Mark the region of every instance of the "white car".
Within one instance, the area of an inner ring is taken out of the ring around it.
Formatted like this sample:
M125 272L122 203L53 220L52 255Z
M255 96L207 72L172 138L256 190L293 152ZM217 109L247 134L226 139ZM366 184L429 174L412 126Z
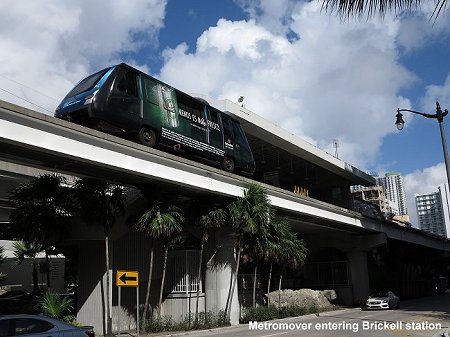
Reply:
M366 303L366 307L369 309L387 309L398 308L400 302L398 297L391 291L388 291L384 292L378 292L372 295L370 295Z

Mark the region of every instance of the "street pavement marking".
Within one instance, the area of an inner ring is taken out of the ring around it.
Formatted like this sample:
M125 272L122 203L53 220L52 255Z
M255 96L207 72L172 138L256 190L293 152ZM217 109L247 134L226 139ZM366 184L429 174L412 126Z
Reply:
M275 333L267 335L259 336L261 337L265 337L276 336L284 334L291 332L292 331L284 331L286 332Z
M357 318L359 319L364 319L369 317L373 317L375 315L367 315L365 316L361 316Z
M439 331L430 330L426 329L422 330L421 329L413 330L400 329L398 330L394 329L389 331L398 336L403 337L409 337L414 336L414 333L425 332L431 332L436 333ZM424 322L426 321L430 323L435 323L439 321L435 319L430 320L430 316L427 316L417 315L402 321L404 322L402 323Z

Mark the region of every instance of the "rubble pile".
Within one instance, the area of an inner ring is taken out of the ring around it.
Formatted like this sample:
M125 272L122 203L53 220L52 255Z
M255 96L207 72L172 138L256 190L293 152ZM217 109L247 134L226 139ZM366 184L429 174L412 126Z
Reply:
M295 290L286 289L286 290L270 292L267 296L270 304L276 306L284 307L289 306L300 306L309 307L314 306L320 309L329 309L334 306L331 304L337 300L337 296L335 290L319 290L305 289Z

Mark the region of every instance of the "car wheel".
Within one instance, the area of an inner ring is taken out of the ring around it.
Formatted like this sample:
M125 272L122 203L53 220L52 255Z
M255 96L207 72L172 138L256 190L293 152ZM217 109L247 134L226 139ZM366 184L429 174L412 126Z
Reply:
M142 127L137 136L139 142L144 145L149 147L153 147L156 143L156 135L155 131L149 128L145 127Z
M223 170L224 170L227 172L233 173L235 169L235 163L233 158L229 157L225 157L223 160L222 165Z

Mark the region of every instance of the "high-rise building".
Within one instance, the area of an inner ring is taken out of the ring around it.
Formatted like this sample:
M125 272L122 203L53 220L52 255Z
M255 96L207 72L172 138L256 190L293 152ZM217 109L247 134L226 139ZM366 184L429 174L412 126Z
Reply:
M384 190L386 198L391 201L394 202L397 207L392 209L396 215L407 215L408 213L406 204L407 202L404 187L402 174L398 173L386 173L385 177L377 178L377 184L384 187Z
M418 216L419 228L424 231L446 237L450 236L449 199L449 192L447 184L441 184L435 192L427 194L415 194L416 207Z
M351 189L351 193L356 197L362 200L370 202L378 206L381 212L387 217L396 212L392 209L394 208L396 209L396 205L390 201L385 197L384 190L383 186L376 185L378 186L370 186L366 187L360 186Z

